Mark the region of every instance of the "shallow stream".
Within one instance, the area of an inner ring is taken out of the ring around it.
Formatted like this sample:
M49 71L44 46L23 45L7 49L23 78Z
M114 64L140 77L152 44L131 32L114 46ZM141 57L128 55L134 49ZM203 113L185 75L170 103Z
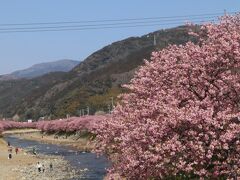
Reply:
M37 153L43 154L46 155L59 155L61 156L70 163L73 168L77 170L81 169L82 170L86 169L81 177L82 178L74 179L75 180L81 179L98 180L102 180L106 174L106 170L110 165L110 163L106 157L104 156L97 157L97 155L93 153L79 151L72 148L59 145L49 144L39 142L30 140L20 139L15 137L9 136L8 136L4 139L9 142L10 142L12 146L19 147L25 149L31 150L31 149L35 148Z

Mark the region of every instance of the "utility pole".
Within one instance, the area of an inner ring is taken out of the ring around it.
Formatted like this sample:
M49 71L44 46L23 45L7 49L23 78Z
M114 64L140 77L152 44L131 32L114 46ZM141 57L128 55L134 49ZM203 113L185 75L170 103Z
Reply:
M156 35L154 34L153 44L155 47L157 43L156 42Z
M67 119L71 117L70 116L68 113L66 116Z
M110 104L108 104L108 109L110 115L111 113L111 109Z
M89 106L87 106L87 115L89 115Z

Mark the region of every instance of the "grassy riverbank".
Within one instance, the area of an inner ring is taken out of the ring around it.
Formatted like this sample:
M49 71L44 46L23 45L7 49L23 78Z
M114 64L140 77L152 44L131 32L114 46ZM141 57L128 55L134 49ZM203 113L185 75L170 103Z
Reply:
M37 132L40 132L40 130L36 129L15 129L11 130L8 130L3 132L2 134L5 135L20 134L25 133L25 134Z
M45 143L56 144L67 146L70 146L79 150L84 151L88 151L92 150L94 146L94 142L90 140L92 136L86 135L83 136L74 134L69 135L63 134L43 134L39 131L23 130L19 130L21 131L15 131L14 136L23 139L32 140ZM8 134L11 134L11 131L9 131Z

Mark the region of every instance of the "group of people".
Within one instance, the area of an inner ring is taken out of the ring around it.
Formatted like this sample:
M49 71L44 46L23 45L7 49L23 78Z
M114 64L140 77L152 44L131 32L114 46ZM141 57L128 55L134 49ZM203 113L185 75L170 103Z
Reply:
M8 159L12 159L13 148L10 144L10 142L8 142ZM19 150L19 148L17 147L15 147L15 151L16 155L18 154Z
M7 142L8 146L8 159L12 159L13 148L10 143L9 141ZM44 173L45 172L45 168L44 164L42 164L39 162L37 162L37 169L39 173L42 172ZM54 170L53 169L53 164L51 163L50 162L49 167L50 171ZM17 147L15 147L15 151L16 155L18 154L19 150L19 148ZM32 152L32 153L36 155L36 151L35 147L33 147Z
M43 172L44 173L45 172L45 168L44 164L42 164L39 162L37 162L37 168L39 173ZM53 164L51 163L50 162L49 167L50 171L54 170L53 169Z

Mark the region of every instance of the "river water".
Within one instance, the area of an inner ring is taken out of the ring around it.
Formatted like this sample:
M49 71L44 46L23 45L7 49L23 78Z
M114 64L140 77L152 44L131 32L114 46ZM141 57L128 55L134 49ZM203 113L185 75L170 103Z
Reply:
M48 155L59 155L61 156L70 163L73 168L77 170L82 169L87 169L81 177L82 178L74 179L75 180L81 179L92 180L102 180L106 174L106 168L110 167L110 163L106 157L104 156L97 157L97 155L93 153L79 151L71 148L59 145L50 144L42 143L36 141L21 139L14 137L10 136L6 136L4 140L11 142L12 147L13 146L18 147L25 149L31 149L34 147L36 148L36 152L41 154Z

